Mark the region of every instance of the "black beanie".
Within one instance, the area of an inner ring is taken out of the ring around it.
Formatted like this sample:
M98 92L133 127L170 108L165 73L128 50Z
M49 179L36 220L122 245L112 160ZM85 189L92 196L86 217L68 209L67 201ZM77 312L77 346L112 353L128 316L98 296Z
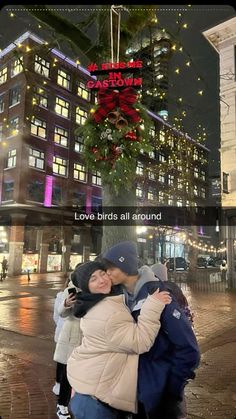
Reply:
M124 241L119 243L112 247L103 254L103 259L107 260L124 272L131 276L138 274L138 257L137 248L135 243L131 241Z
M88 286L89 280L92 274L97 270L104 270L104 266L101 263L93 261L92 261L79 265L72 274L71 277L73 283L76 287L81 289L84 292L90 292Z

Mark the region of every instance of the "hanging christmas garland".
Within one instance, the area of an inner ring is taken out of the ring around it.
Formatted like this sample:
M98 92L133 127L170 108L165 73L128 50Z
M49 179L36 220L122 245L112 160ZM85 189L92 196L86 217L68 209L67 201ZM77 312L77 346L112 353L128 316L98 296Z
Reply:
M152 146L149 142L149 131L151 123L147 114L138 101L138 96L135 89L129 87L119 91L104 88L99 90L98 95L98 104L96 109L92 110L89 117L84 125L77 132L84 140L84 157L89 169L100 171L103 182L113 184L115 190L119 189L125 181L126 187L130 187L134 178L135 162L137 156L142 152L148 152L152 150Z

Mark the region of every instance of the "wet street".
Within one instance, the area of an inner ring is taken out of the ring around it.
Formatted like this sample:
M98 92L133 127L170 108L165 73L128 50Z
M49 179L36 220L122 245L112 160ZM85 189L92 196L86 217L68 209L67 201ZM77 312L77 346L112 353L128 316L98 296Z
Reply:
M55 411L56 399L51 390L54 383L55 373L55 366L52 359L54 348L54 323L52 317L55 296L64 280L58 273L43 275L32 275L29 284L26 275L16 278L9 278L0 283L0 414L3 419L37 419L41 418L56 419ZM206 293L192 292L187 288L186 294L195 315L195 331L201 348L202 356L201 366L197 372L196 379L186 387L188 414L187 419L205 418L224 419L235 419L236 413L236 293Z

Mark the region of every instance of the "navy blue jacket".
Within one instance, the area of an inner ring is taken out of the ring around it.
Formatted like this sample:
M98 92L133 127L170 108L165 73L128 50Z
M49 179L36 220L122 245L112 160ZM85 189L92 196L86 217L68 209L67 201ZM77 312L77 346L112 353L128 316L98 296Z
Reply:
M140 355L139 360L138 387L138 398L144 405L146 411L149 411L157 406L164 392L169 393L175 397L181 399L187 380L195 377L194 370L198 367L200 359L200 354L198 345L190 322L172 295L172 302L166 306L161 315L161 327L153 346L148 353ZM158 288L162 291L166 289L165 285L161 280L149 281L143 284L133 299L133 304L127 302L131 309L133 317L137 320L140 310L143 301Z

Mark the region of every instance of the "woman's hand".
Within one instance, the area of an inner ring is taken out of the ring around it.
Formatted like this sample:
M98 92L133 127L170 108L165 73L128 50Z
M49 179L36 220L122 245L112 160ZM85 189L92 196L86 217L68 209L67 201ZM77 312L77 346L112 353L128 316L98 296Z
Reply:
M64 306L68 308L73 306L76 300L76 296L72 293L65 299L64 304Z
M160 293L159 288L151 295L154 297L154 298L160 301L164 304L166 305L171 303L172 299L168 291L161 291Z

